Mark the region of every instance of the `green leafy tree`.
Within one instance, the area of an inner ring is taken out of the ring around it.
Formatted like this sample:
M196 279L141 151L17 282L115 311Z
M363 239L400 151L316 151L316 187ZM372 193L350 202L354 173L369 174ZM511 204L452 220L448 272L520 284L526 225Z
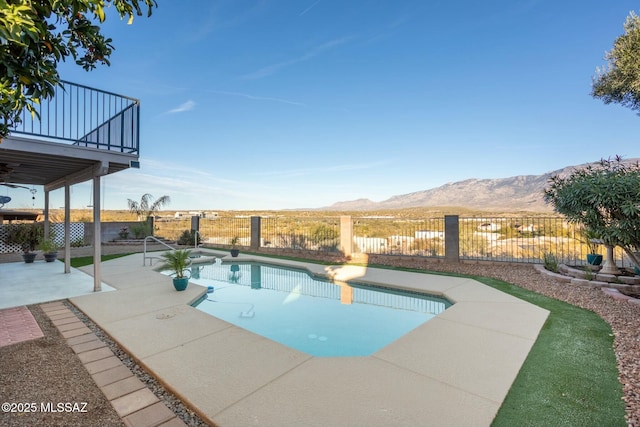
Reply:
M170 197L165 195L161 197L154 201L153 195L146 193L141 198L140 202L135 201L131 199L128 199L128 205L129 211L136 214L138 218L138 220L142 220L154 215L162 207L170 202Z
M640 110L640 18L632 11L624 24L624 33L615 40L612 50L607 53L605 57L609 65L604 69L597 69L597 76L593 78L592 96L600 99L606 104L614 102L637 111Z
M640 266L640 261L636 255L640 248L640 164L636 163L624 162L620 156L613 159L601 160L597 165L579 169L564 177L557 175L550 178L550 184L544 191L545 202L552 204L557 212L565 216L569 222L581 224L591 233L608 245L621 247L636 265Z
M156 0L0 0L0 119L0 138L7 136L11 127L20 122L20 114L25 108L33 115L37 115L35 107L43 99L51 98L60 79L57 69L59 62L71 57L80 66L87 70L95 68L97 64L109 64L109 58L113 50L112 39L104 36L97 24L105 21L105 7L113 6L121 18L128 17L128 23L132 22L134 15L142 15L141 5L147 6L147 16L151 15L153 7L157 6Z

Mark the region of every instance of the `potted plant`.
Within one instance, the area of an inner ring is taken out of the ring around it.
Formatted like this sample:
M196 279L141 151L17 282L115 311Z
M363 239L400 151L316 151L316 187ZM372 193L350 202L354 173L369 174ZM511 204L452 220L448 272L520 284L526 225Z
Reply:
M239 239L239 237L238 236L234 236L231 240L231 248L230 252L232 257L237 257L239 254L239 250L237 247Z
M129 230L127 226L122 226L124 227L121 227L118 233L120 239L126 240L128 238L129 234Z
M23 252L22 256L26 264L27 263L33 263L36 256L35 249L43 235L43 229L39 224L33 223L26 223L22 224L18 224L14 225L9 229L5 238L5 242L9 244L16 244L20 245Z
M188 268L191 262L190 257L191 250L184 249L180 250L169 251L162 254L161 257L163 261L161 268L171 270L172 272L174 288L178 291L186 290L190 277L190 272ZM188 277L186 273L189 273Z
M39 248L43 253L46 262L52 262L57 259L58 251L57 253L58 247L53 238L49 237L51 238L44 239L39 243Z
M590 265L597 266L601 264L603 259L602 255L598 253L599 245L603 242L598 237L594 231L586 227L583 231L584 242L587 246L587 263Z

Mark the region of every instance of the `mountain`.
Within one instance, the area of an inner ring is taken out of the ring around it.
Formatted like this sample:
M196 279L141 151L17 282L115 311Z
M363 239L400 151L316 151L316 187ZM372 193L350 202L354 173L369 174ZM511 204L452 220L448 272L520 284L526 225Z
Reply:
M366 199L338 202L324 209L337 211L378 210L384 210L423 207L458 207L490 211L516 211L549 212L553 210L551 206L546 204L543 199L543 190L548 184L549 178L554 175L566 176L577 168L585 168L588 164L570 166L540 175L530 175L496 179L471 179L446 184L436 188L395 196L380 202L376 202ZM625 159L625 163L638 161L640 159Z

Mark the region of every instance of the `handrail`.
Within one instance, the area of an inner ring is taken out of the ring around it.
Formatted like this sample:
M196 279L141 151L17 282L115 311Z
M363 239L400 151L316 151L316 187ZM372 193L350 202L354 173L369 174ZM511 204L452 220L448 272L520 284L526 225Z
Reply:
M161 244L165 246L171 250L176 250L175 248L162 241L154 236L146 236L144 240L144 244L143 245L144 249L143 258L143 266L146 266L146 259L148 258L151 260L154 257L147 257L147 241L148 239L152 239ZM150 260L150 265L151 265L151 261Z
M60 84L55 86L53 96L34 106L36 113L32 115L26 108L22 111L20 119L11 129L12 134L28 135L42 140L54 142L64 142L87 147L135 155L139 155L139 131L140 101L137 99L61 80Z
M194 230L195 232L194 237L195 245L195 249L198 249L198 239L199 235L201 238L202 236L199 231L200 230Z

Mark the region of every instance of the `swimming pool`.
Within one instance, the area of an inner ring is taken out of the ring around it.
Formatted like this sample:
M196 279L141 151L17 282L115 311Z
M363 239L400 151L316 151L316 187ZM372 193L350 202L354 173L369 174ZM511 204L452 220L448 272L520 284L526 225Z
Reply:
M345 283L333 282L312 276L306 271L260 263L217 263L195 265L191 266L192 282L208 287L213 287L213 291L194 304L197 309L262 336L311 355L320 357L369 356L448 308L452 304L445 299L423 294L370 286L353 282Z

